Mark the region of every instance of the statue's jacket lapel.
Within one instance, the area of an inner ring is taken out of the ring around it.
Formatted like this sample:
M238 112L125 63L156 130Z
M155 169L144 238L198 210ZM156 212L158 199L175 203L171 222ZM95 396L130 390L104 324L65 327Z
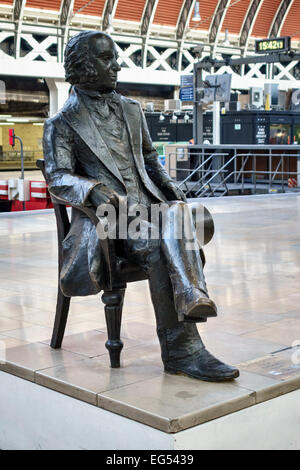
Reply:
M73 91L73 95L70 99L67 106L62 111L63 118L89 148L109 171L115 177L124 185L122 177L113 159L107 146L101 136L93 120L89 111L85 105L82 99L79 98L75 91Z
M121 103L124 117L128 132L133 154L135 160L136 166L142 181L149 192L153 194L155 198L162 202L165 201L165 197L149 177L145 168L145 164L142 151L142 122L140 108L139 104L137 102L123 98L121 98Z

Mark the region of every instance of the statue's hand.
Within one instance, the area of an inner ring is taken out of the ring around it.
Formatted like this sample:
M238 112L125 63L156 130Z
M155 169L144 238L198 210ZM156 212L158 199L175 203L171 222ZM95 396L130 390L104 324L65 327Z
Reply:
M187 200L184 193L183 192L173 181L169 181L164 185L163 190L164 194L167 196L168 200L178 200L186 202Z
M106 186L104 185L100 185L102 186L97 186L93 188L90 194L89 198L93 206L97 207L102 204L111 204L116 207L120 206L119 205L119 199L117 193L110 189Z

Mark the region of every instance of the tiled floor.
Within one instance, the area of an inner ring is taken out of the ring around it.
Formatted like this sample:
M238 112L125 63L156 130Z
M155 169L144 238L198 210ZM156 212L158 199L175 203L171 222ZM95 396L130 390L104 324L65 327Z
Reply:
M72 299L68 324L62 350L51 350L49 344L55 312L57 277L57 257L55 223L52 211L40 211L22 214L0 214L0 362L0 369L168 432L175 432L255 404L300 387L300 350L295 347L300 340L300 195L272 195L215 199L205 199L204 203L214 216L216 230L214 238L205 250L207 260L206 277L211 297L218 304L219 316L198 327L209 350L222 359L233 364L239 364L241 377L230 384L211 384L180 376L171 376L163 373L153 311L146 281L128 285L124 306L122 334L125 345L122 355L122 369L111 370L105 348L106 332L103 306L99 296Z
M36 181L43 181L44 179L40 170L26 170L25 168L24 177L24 178L29 180ZM21 170L11 171L13 170L7 170L5 171L1 170L0 173L0 179L5 180L11 178L20 178L21 174Z

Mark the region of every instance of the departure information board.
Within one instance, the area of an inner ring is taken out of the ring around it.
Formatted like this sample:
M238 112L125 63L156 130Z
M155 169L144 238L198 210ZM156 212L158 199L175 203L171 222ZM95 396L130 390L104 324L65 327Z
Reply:
M255 49L256 53L266 53L281 52L285 52L290 50L290 37L281 37L279 38L273 38L258 40L255 43Z

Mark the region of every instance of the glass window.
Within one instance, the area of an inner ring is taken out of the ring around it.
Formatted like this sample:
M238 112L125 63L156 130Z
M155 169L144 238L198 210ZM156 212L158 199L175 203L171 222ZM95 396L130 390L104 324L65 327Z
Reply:
M294 142L298 144L300 144L300 124L294 126Z
M281 123L277 124L271 124L270 127L270 144L273 145L286 145L290 144L290 125L280 124Z

